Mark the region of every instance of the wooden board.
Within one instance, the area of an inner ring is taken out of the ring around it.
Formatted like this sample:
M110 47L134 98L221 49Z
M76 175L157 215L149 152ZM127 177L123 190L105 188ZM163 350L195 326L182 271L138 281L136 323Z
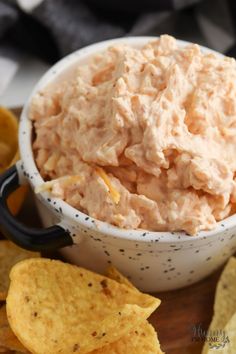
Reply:
M163 301L157 311L151 316L150 321L154 326L157 331L162 348L167 354L200 354L203 343L195 341L199 338L194 338L193 327L199 325L204 331L208 328L212 315L214 296L217 281L219 277L221 270L219 270L208 278L189 287L174 291L160 293L154 294ZM33 205L33 199L29 196L20 215L21 220L32 225L39 225L39 220L35 207ZM56 253L49 255L58 258L58 254ZM21 109L18 109L14 112L19 115Z
M188 287L179 290L160 293L156 294L162 301L160 308L152 315L150 320L157 330L159 335L160 343L167 354L200 354L203 342L196 342L200 338L194 338L194 326L200 325L203 330L207 330L212 317L215 290L217 281L221 272L221 269L206 279Z

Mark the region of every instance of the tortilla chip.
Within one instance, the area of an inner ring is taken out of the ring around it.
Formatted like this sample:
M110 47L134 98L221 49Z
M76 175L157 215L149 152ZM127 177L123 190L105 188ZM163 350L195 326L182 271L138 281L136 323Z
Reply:
M18 147L18 120L16 116L10 111L5 108L0 106L0 173L4 171L11 166L17 162L20 158ZM22 205L29 187L21 186L11 194L7 200L8 206L12 214L15 215L18 213Z
M15 350L20 351L23 353L29 353L19 341L12 331L9 325L6 313L6 307L5 305L0 308L0 346L2 349L7 348L4 350Z
M90 354L145 354L159 354L163 353L160 348L159 342L157 338L157 335L153 327L146 321L142 322L136 329L134 329L128 334L123 337L118 341L91 352Z
M6 109L0 106L0 173L6 169L11 163L18 149L18 121L16 117L13 113Z
M30 353L27 351L23 352L19 351L14 351L7 349L9 348L0 347L0 353L9 354L21 354Z
M129 334L124 336L118 341L102 348L94 351L90 354L104 354L109 353L114 354L125 353L123 354L142 353L149 354L154 353L159 354L163 353L161 350L157 335L154 328L145 320L137 329L133 329ZM126 285L134 290L139 291L132 283L113 266L109 266L106 272L107 276L112 279L122 284Z
M229 321L236 311L236 257L231 257L228 262L223 271L217 285L214 306L214 313L213 318L208 331L209 333L213 333L217 331L223 331ZM214 342L206 342L203 349L202 354L206 354L212 345L214 345ZM236 347L234 352L236 354Z
M216 354L214 353L221 354L235 354L236 352L236 312L231 318L225 327L221 334L218 341L214 343L210 343L210 348L207 352L207 354Z
M29 190L29 187L26 185L22 185L14 191L10 195L7 199L7 203L8 207L10 210L11 214L16 215L17 215L21 208Z
M9 350L6 348L1 348L0 346L0 353L9 354L23 354L26 352L15 351ZM29 353L28 351L27 353Z
M13 265L14 265L18 262L25 259L40 256L40 253L30 252L20 248L12 243L12 242L5 240L0 240L0 300L5 300L6 298L10 280L9 279L9 273Z
M15 351L9 350L6 348L1 348L0 346L0 353L9 354L24 354L27 352ZM28 350L27 353L29 353Z
M235 313L227 324L225 328L225 333L227 337L228 335L228 340L229 340L226 344L224 349L226 349L221 353L228 354L235 354L236 352L236 313Z
M127 285L129 287L138 291L130 281L123 275L113 266L109 266L106 273L107 277L116 281L119 283Z
M11 282L7 298L7 313L10 326L16 335L29 351L39 354L76 353L84 354L109 344L118 340L140 324L159 306L160 300L148 295L135 291L129 287L103 276L75 266L58 261L40 258L42 259L32 259L23 261L14 266L10 274Z

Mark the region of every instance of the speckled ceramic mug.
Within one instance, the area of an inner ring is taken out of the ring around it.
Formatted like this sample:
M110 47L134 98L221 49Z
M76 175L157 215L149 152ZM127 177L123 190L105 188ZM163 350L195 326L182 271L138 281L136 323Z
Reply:
M20 122L19 140L22 160L0 177L0 223L10 234L10 238L16 243L28 249L41 250L62 247L61 251L68 261L102 273L109 264L114 265L142 290L150 292L175 289L192 284L210 274L226 261L228 257L236 251L236 216L234 215L217 224L216 228L209 232L202 232L194 237L188 236L182 232L151 232L143 230L125 230L94 219L72 207L60 199L53 198L45 192L34 195L43 224L47 228L42 230L30 229L20 224L9 214L6 203L6 198L19 184L28 183L32 186L33 190L42 184L43 180L39 173L34 161L32 150L32 124L28 115L29 104L33 95L49 83L58 82L64 73L68 73L75 65L85 63L90 55L103 51L109 45L116 43L125 43L138 48L154 37L136 37L134 38L124 38L106 41L86 47L75 52L61 60L48 71L37 84L23 110ZM186 45L186 42L178 41L180 45ZM206 48L201 49L206 52L213 52Z

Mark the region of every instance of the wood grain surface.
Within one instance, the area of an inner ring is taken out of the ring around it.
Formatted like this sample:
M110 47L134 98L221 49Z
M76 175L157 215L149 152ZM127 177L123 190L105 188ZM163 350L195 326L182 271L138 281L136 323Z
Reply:
M216 285L221 272L221 269L208 278L195 284L183 289L155 294L157 296L162 300L162 302L158 310L151 316L150 321L154 326L158 332L160 342L164 351L168 354L200 354L203 342L198 342L199 338L195 338L193 327L199 325L200 325L202 329L207 330L212 317L214 297Z
M195 341L199 338L194 338L193 327L200 324L203 329L207 329L212 317L213 304L216 285L221 269L209 277L202 281L183 289L154 294L161 299L162 303L155 313L151 316L150 321L154 326L158 333L162 349L167 354L200 354L203 343ZM19 217L27 223L30 222L30 224L39 224L39 221L35 207L33 205L33 201L29 194L29 196ZM18 115L20 114L20 108L13 111ZM58 257L58 254L53 254L52 257Z

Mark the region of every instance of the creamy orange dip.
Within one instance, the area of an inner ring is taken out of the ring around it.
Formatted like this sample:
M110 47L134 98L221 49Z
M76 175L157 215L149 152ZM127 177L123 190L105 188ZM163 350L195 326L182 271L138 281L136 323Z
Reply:
M210 230L216 226L216 222L225 218L234 212L236 199L235 179L236 163L236 65L234 59L210 54L203 54L198 45L178 46L176 40L172 37L166 35L138 49L125 45L110 46L106 51L91 58L87 65L78 66L72 78L65 80L53 89L47 88L34 96L31 105L30 116L34 123L36 137L33 146L37 165L43 178L53 181L46 184L53 196L61 198L74 207L95 218L124 228L160 231L168 230L172 231L183 230L192 235L201 230Z

